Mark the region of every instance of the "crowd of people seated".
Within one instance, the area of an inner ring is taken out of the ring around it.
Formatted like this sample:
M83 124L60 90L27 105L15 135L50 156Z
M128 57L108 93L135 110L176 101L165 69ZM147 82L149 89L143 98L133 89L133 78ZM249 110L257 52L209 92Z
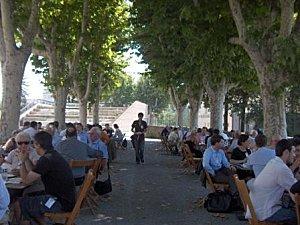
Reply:
M169 141L179 149L183 142L188 145L195 158L200 157L202 160L203 171L207 172L214 183L227 183L232 196L238 195L237 188L233 178L233 174L237 174L238 178L245 181L247 183L250 196L257 217L259 221L265 221L274 223L291 224L297 224L296 213L293 202L295 193L300 193L300 135L292 137L294 138L284 139L278 135L274 135L268 141L266 136L260 131L254 130L242 133L238 131L232 131L228 133L222 132L216 129L199 128L193 131L184 131L179 127L177 128L167 127L161 132L162 137ZM249 211L243 215L247 218L252 218ZM288 208L284 202L288 198L289 203ZM181 136L181 140L179 133L184 132ZM199 149L200 153L195 150Z
M7 141L1 148L0 165L4 165L11 169L10 173L13 173L22 179L23 184L28 185L24 190L7 190L1 175L0 177L0 224L6 216L6 212L9 206L13 215L13 219L12 224L28 224L31 219L41 222L43 214L47 212L71 211L75 203L75 187L83 184L86 172L85 168L70 168L69 164L71 160L88 160L97 158L101 160L99 170L106 170L107 162L112 158L112 154L109 150L110 146L114 146L115 141L119 141L123 140L123 135L117 124L114 125L115 131L106 124L104 129L98 124L84 128L81 123L67 123L65 130L59 130L59 123L56 121L48 124L43 128L40 123L33 121L31 122L25 122L23 128L13 132L12 136Z

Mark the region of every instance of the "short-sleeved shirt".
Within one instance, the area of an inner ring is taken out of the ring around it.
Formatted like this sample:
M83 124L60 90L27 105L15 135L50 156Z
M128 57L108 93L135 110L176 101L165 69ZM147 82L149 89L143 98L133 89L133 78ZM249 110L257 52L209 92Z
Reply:
M20 167L21 162L18 156L20 152L20 151L18 148L13 150L7 155L9 156L5 157L5 161L11 164L11 168L14 169L19 169ZM30 147L29 150L29 158L31 162L35 165L40 157L33 148Z
M294 177L292 172L282 160L281 158L277 157L269 161L265 167L252 183L248 185L250 189L250 197L258 220L263 221L270 217L280 209L282 208L281 204L281 199L283 194L285 190L289 191L293 184L297 181ZM246 218L251 218L250 213L247 209Z
M56 151L60 153L63 158L68 162L71 160L86 160L90 159L88 155L90 151L90 147L86 144L78 140L77 140L76 136L68 138L67 139L59 143L55 149ZM73 168L72 171L75 179L76 178L81 177L85 175L85 168Z
M256 178L262 170L263 170L266 165L271 159L275 158L275 151L271 149L265 147L261 147L250 155L246 163L246 166L252 168Z
M232 152L231 159L236 160L244 160L247 156L248 155L252 154L250 153L252 152L248 149L246 149L246 152L245 152L239 149L241 148L237 147L235 148L234 148Z
M88 144L88 138L89 140L88 135L86 131L82 131L77 134L77 139L82 142L86 144Z
M135 132L145 132L148 126L147 125L146 121L142 120L140 124L139 120L135 120L132 125L132 130ZM144 134L142 134L138 137L140 138L144 138Z
M99 153L99 157L100 156L103 158L107 159L109 158L107 146L105 143L100 140L96 140L96 141L89 143L90 148L94 149L95 151Z
M49 150L39 159L36 166L33 171L41 175L41 178L44 185L46 194L48 194L57 197L57 200L61 203L63 211L71 211L75 204L75 188L73 176L71 169L66 161L57 151L53 150Z

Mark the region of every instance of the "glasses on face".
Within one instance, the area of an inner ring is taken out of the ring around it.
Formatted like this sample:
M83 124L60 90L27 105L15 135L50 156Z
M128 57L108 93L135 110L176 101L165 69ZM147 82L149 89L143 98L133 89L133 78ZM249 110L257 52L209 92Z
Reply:
M29 145L30 142L28 141L22 141L24 142L20 141L22 142L17 142L18 145L23 145L21 144Z

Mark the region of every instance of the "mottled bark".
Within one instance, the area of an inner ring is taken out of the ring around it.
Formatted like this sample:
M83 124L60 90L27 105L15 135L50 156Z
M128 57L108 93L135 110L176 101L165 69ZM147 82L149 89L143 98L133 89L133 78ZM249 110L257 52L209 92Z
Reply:
M270 20L279 19L280 23L280 29L271 33L269 41L264 41L262 46L253 45L254 41L250 37L247 32L247 26L243 17L241 4L239 0L229 0L231 11L238 31L239 37L233 38L230 39L231 43L237 44L243 47L251 59L256 70L259 79L262 99L263 103L264 119L264 132L269 139L273 135L280 135L285 138L287 134L286 129L286 124L285 107L283 85L289 81L290 75L283 68L279 67L275 70L272 63L277 61L276 57L278 53L275 52L278 48L274 39L278 38L282 39L291 37L291 35L297 37L299 29L299 14L295 23L293 23L293 18L295 14L294 5L296 0L280 0L280 17L275 17ZM266 30L271 30L272 23L269 23L269 27L266 27ZM273 17L274 13L271 12L269 17ZM277 54L269 54L274 52Z
M198 128L198 123L199 111L199 107L200 109L203 93L203 89L201 88L196 89L198 90L192 90L191 88L187 88L186 93L187 91L189 106L189 126L191 130L194 130Z
M79 101L79 119L80 123L84 126L82 127L86 127L87 123L87 100L85 99L81 99L77 100Z
M65 127L65 115L67 99L68 92L66 87L62 86L58 86L57 88L56 86L53 95L55 101L54 102L54 108L55 120L59 122L59 127L60 129L64 129Z
M93 105L93 124L98 124L99 122L99 98Z
M211 95L209 96L210 108L210 127L215 129L219 129L221 132L223 129L223 112L224 106L223 104L225 100L225 94L227 93L221 92L223 93L219 92L218 94Z
M229 110L229 106L227 101L225 97L224 107L223 122L224 120L223 125L224 131L228 131L228 126L229 126L228 122Z
M1 117L0 126L1 131L1 135L4 140L11 135L12 131L18 129L20 113L21 94L21 90L23 75L25 66L24 63L20 62L15 55L10 56L12 57L7 57L5 63L1 65L2 67L2 94Z
M223 129L223 114L225 98L227 93L230 88L230 84L229 86L224 78L220 83L216 84L212 84L210 81L206 81L206 85L205 86L207 94L208 94L210 106L210 127L215 129L219 129L221 132Z
M171 100L172 103L176 111L176 118L175 116L176 122L176 126L183 126L183 115L184 109L187 103L185 98L184 95L179 94L175 88L174 86L170 86L169 89L169 93Z
M285 94L283 93L274 93L270 87L266 87L266 85L262 85L261 88L261 94L263 106L264 124L264 131L265 135L269 138L273 136L274 135L278 135L278 134L283 137L287 137L287 132L286 130L287 126L286 122L285 101Z
M2 98L1 107L0 128L1 138L5 139L10 136L12 131L18 128L20 112L21 94L21 87L25 66L31 53L31 49L33 44L33 40L37 32L38 14L40 0L31 0L31 9L26 26L22 30L22 36L18 41L22 44L21 48L16 45L15 34L16 30L13 11L13 2L9 0L2 0L0 6L1 7L0 14L0 57L2 72Z
M185 107L181 105L178 105L176 108L176 126L183 126L183 115L184 109Z

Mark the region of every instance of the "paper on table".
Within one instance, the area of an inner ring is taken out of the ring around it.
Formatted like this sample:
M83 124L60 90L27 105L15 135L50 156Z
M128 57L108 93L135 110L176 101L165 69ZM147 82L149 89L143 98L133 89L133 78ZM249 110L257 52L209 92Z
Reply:
M22 180L20 177L14 177L16 178L11 178L5 182L7 183L10 184L8 183L13 184L20 184Z

